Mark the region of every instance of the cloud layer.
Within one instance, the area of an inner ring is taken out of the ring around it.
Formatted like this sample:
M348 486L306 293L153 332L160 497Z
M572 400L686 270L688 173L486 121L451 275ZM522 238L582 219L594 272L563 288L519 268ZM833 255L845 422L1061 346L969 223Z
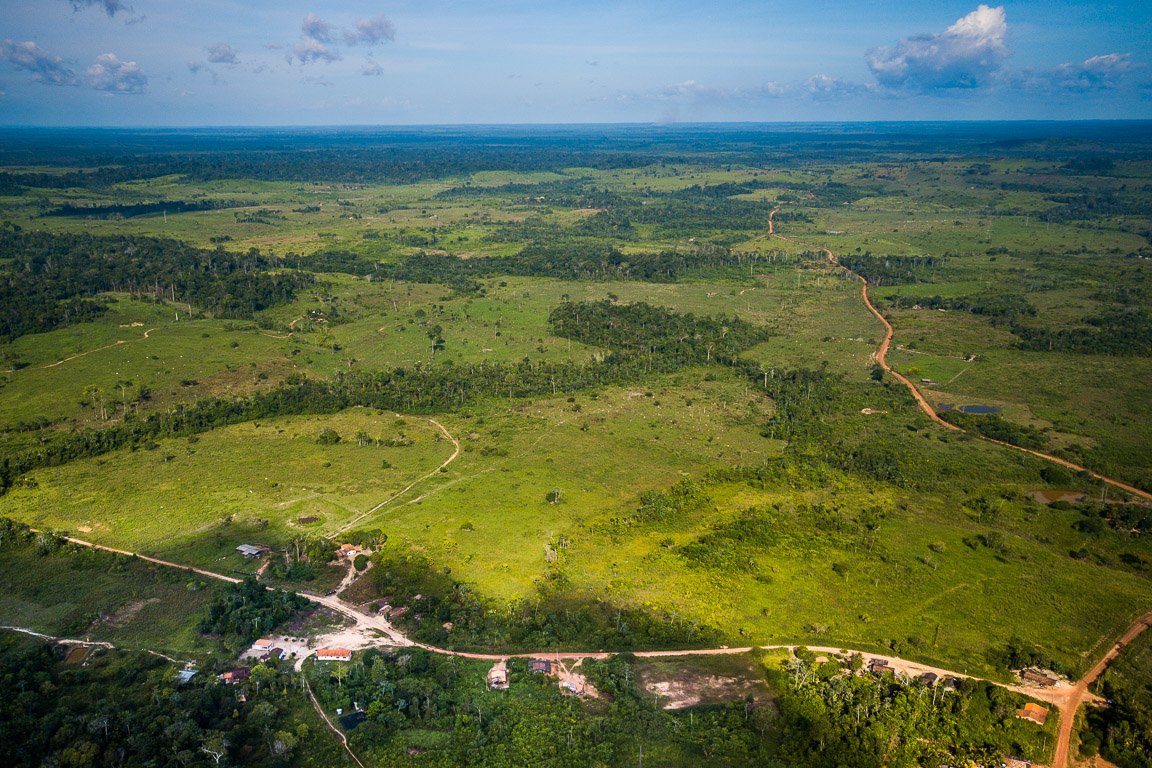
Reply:
M994 8L981 4L978 8L957 21L942 33L917 35L906 38L893 46L870 49L866 55L867 64L879 83L887 88L919 90L973 88L986 84L1008 56L1006 15L1002 6Z

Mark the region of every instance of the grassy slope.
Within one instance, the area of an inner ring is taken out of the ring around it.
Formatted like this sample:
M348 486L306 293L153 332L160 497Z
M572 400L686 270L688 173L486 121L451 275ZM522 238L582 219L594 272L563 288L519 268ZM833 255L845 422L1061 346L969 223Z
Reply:
M211 647L194 629L195 617L207 607L217 589L216 583L198 583L186 574L116 556L96 553L38 555L33 547L6 547L0 562L0 578L6 587L0 594L0 615L5 623L51 635L111 642L119 647L150 649L183 656L207 654Z

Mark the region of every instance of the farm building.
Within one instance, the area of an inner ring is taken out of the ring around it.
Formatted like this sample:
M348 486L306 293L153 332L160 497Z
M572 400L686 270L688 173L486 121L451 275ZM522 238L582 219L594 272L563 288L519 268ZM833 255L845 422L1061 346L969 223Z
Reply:
M1054 687L1058 682L1058 678L1047 672L1031 668L1027 668L1020 672L1020 678L1025 682L1031 683L1045 687Z
M185 669L179 671L177 674L178 681L180 684L184 684L188 682L197 674L197 670L193 669Z
M529 671L536 673L551 674L551 662L540 659L532 659L529 663Z
M258 557L269 551L269 548L260 545L242 544L236 547L236 550L246 558L251 558Z
M1044 724L1049 712L1048 708L1032 702L1028 702L1022 709L1017 710L1016 715L1021 718L1030 720L1040 725Z
M350 661L352 653L349 649L334 648L332 649L318 649L316 653L317 659L321 661Z
M935 685L939 678L935 673L930 672L926 672L919 676L920 680L928 686Z
M274 645L274 641L269 638L262 638L255 641L252 646L253 650L258 651L265 652L272 649Z

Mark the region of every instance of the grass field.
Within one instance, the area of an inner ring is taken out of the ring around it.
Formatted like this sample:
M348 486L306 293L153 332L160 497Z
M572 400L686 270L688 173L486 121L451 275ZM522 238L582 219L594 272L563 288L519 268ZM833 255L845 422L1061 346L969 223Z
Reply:
M0 499L1 512L36 526L63 530L100 543L147 553L178 554L185 561L227 569L254 567L232 550L240 543L279 544L299 530L314 535L337 529L438 466L454 449L427 420L358 409L332 416L291 418L249 423L208 433L196 440L174 439L161 441L155 450L123 451L36 474L39 488L16 491ZM399 447L357 445L355 437L360 430L383 442L408 438L413 444ZM316 439L324 428L334 429L343 439L336 445L320 445ZM319 518L301 526L299 518Z

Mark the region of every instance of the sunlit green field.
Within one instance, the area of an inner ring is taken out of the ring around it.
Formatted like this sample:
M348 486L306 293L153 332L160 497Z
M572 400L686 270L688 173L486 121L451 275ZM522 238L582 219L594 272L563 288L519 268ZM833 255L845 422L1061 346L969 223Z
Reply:
M528 231L611 245L624 253L689 252L707 242L763 257L721 279L584 281L522 276L483 277L477 294L459 294L444 286L324 273L294 300L242 321L213 318L181 303L154 303L121 295L100 320L5 343L0 404L0 449L34 450L38 433L23 424L42 416L58 431L101 426L205 397L239 395L276 386L293 374L328 378L342 371L519 362L594 361L607 352L558 337L547 324L549 313L563 301L645 302L681 313L735 315L771 329L772 337L742 354L764 373L824 366L845 378L842 398L818 419L819 447L764 437L777 406L752 382L720 367L692 368L631 385L527 401L492 397L434 417L462 443L461 457L439 472L454 448L425 417L357 409L334 415L270 419L33 471L29 481L0 498L0 513L103 543L238 573L255 569L232 551L238 543L280 544L295 534L331 535L347 526L380 528L496 605L537 595L539 582L559 569L576 594L717 628L735 644L799 642L891 651L989 674L985 652L1019 635L1075 669L1152 600L1147 539L1113 530L1091 537L1074 529L1079 515L1033 502L1043 462L932 427L903 390L870 378L883 328L861 302L860 283L815 252L940 257L942 264L911 282L872 286L871 295L896 328L889 364L918 383L931 404L994 404L1008 420L1044 429L1049 449L1127 482L1152 483L1152 365L1147 357L1023 351L1009 326L966 311L900 308L891 299L1021 294L1037 312L1028 322L1066 328L1110 306L1107 290L1120 272L1137 282L1145 221L1132 214L1050 221L1051 193L1073 194L1079 184L1120 195L1120 177L1069 178L1049 163L1009 159L971 173L966 161L849 163L817 167L679 162L609 170L489 171L409 184L307 184L243 180L196 182L180 177L53 193L52 204L208 199L243 202L242 207L114 220L40 216L31 197L0 199L11 219L29 228L174 237L205 247L310 255L332 249L386 264L423 251L473 258L517 253ZM776 223L790 241L768 238L766 228L703 227L693 238L639 219L619 240L579 229L600 211L567 206L520 189L575 180L641 202L724 184L764 184L733 199L775 204L800 218ZM622 528L612 523L635 512L645 491L663 491L684 478L702 483L711 503L691 517ZM826 467L829 456L868 444L883 445L912 466L903 486ZM822 468L820 478L760 487L707 478L717 468L771 466L788 448L791 461ZM764 528L761 539L723 543L748 509ZM844 204L820 199L829 181L863 190ZM356 445L360 431L383 441L411 437L411 446ZM991 532L1001 537L1002 549L970 543ZM344 438L336 445L318 444L325 426ZM714 547L716 559L702 563L685 555ZM1073 477L1074 488L1097 494L1102 488ZM991 499L997 512L980 516L979 498ZM467 185L484 194L442 195Z

